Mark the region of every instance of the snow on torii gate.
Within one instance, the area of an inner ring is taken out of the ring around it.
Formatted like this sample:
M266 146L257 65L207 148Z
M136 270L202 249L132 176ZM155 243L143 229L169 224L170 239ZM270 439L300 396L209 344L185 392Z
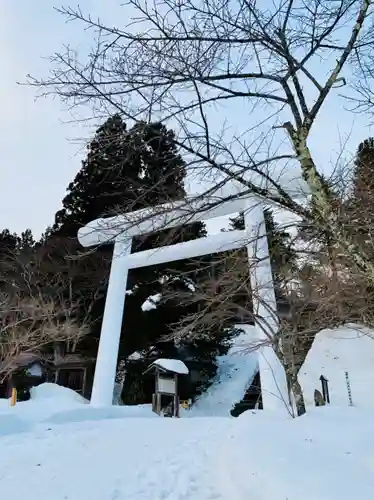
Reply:
M78 240L85 247L115 242L104 311L91 400L91 404L98 406L106 406L112 403L118 354L129 269L159 264L243 247L247 247L249 262L253 262L249 269L252 289L256 290L253 300L253 305L256 316L262 319L262 329L257 325L255 341L265 340L264 345L260 348L258 357L264 408L284 407L284 402L289 401L284 372L272 347L266 344L266 328L270 336L277 324L274 315L276 304L266 233L263 202L252 195L238 195L229 197L224 193L216 193L208 198L200 199L196 197L112 217L98 219L86 225L78 231ZM131 254L132 237L195 222L231 214L236 212L244 212L245 229L220 233L185 242Z

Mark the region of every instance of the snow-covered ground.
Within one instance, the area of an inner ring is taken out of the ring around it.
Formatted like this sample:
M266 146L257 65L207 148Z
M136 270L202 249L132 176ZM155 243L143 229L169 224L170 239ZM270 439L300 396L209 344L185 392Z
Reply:
M374 425L373 410L359 394L373 394L372 378L364 376L366 368L356 360L348 365L353 379L360 370L360 391L353 391L354 406L349 408L347 399L337 397L335 405L308 409L307 415L294 419L282 412L272 411L247 411L238 418L222 417L201 417L173 419L156 417L148 406L95 408L71 391L48 383L32 390L32 400L10 408L9 401L0 400L0 498L16 500L297 500L372 500L374 496ZM346 368L350 357L363 356L357 344L351 345L344 330L334 333L334 337L344 337L332 349L345 359L341 367L331 355L331 334L322 333L304 367L311 381L322 365L326 373L337 375ZM229 382L222 380L228 394ZM363 363L372 363L368 354ZM365 350L370 351L371 344L366 344Z
M234 422L231 434L226 437L226 450L221 449L220 458L222 460L221 477L222 490L227 491L227 498L237 499L270 500L371 500L374 496L374 422L370 411L349 407L336 408L320 407L309 411L306 415L295 419L276 416L272 412L257 414L246 412ZM228 464L226 471L223 464Z
M42 386L34 394L34 400L10 408L2 404L0 424L4 431L0 441L0 484L1 498L16 500L212 500L348 500L371 500L374 496L374 420L370 411L352 407L314 409L296 420L274 412L247 412L238 418L210 418L167 419L153 416L149 407L110 409L102 413L74 397L70 399L70 412L67 394L59 395L59 388ZM53 399L61 411L52 414L48 399ZM28 428L22 428L21 422L30 424ZM8 425L11 418L15 420L13 427ZM30 408L35 408L30 422Z

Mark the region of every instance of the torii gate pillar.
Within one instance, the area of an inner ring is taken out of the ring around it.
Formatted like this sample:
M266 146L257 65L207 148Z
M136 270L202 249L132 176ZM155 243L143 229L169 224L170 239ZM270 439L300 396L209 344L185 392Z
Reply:
M103 318L97 356L94 380L91 398L91 404L99 406L108 406L112 405L118 354L122 325L128 273L127 257L131 252L131 248L132 238L123 242L119 240L115 242L107 291Z

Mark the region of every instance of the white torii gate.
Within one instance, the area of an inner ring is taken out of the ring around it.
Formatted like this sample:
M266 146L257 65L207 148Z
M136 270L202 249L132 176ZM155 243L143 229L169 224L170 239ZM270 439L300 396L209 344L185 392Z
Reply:
M78 239L85 248L115 241L104 312L91 400L91 404L98 406L112 405L112 401L127 284L127 278L129 269L142 267L195 257L217 252L221 252L246 246L248 251L249 269L252 289L257 291L252 300L256 316L262 324L256 326L256 341L264 341L258 352L263 404L265 409L277 407L285 409L285 404L289 399L284 371L273 349L269 344L269 338L278 326L275 318L276 304L269 254L262 201L252 195L225 196L216 194L209 197L188 199L113 217L98 219L86 225L78 231ZM245 229L220 233L190 241L131 254L132 237L141 235L190 223L227 215L235 212L244 212Z

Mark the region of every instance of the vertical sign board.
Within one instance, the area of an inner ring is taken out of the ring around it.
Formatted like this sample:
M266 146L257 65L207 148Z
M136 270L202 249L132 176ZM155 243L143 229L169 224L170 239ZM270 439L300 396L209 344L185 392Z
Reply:
M161 376L163 375L159 375L158 382L158 391L161 393L173 395L177 394L176 393L176 383L174 378L166 378Z

